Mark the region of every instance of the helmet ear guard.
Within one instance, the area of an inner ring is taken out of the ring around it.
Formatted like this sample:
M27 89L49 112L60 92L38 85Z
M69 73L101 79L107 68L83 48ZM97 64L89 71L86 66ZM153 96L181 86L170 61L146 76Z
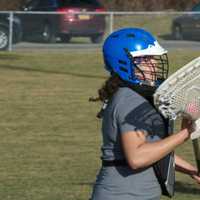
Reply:
M105 66L106 70L108 70L111 74L114 73L118 74L122 80L125 80L129 82L134 79L134 75L133 70L135 69L131 66L133 65L132 61L132 57L128 52L127 54L127 50L124 49L122 53L124 54L124 56L118 59L114 59L109 56L108 55L104 57ZM109 61L112 59L112 62ZM113 67L114 66L116 67Z

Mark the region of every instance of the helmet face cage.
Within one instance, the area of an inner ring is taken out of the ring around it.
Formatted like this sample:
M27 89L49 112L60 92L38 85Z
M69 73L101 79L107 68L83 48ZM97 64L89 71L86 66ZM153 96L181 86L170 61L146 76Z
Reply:
M135 78L139 79L141 82L141 84L145 84L153 86L157 86L161 84L168 76L169 66L167 53L162 55L153 55L149 56L133 57L132 60L134 69L135 69L133 73L134 73Z

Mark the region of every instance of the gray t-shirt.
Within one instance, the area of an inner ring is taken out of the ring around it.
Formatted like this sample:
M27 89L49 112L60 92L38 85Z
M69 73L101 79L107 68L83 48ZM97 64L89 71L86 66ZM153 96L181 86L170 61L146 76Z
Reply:
M123 87L117 91L109 103L104 112L102 126L103 139L102 152L102 160L124 160L125 158L122 148L121 141L121 134L125 134L127 131L142 130L146 131L149 134L147 139L150 141L160 140L159 139L165 136L165 128L163 119L149 102L141 96L129 88ZM134 170L127 166L118 167L112 166L114 167L102 167L98 175L92 195L92 200L103 200L101 199L112 200L160 200L161 189L152 166L138 171Z
M147 132L148 134L147 140L152 141L158 140L164 137L165 133L165 128L163 119L149 102L144 98L131 89L126 87L123 87L118 90L109 103L104 113L102 125L103 140L102 151L102 160L121 160L125 159L121 143L121 135L129 131L142 130Z

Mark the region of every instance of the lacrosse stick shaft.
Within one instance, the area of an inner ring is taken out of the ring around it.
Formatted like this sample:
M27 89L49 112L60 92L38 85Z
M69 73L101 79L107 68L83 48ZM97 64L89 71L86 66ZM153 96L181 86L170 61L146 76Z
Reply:
M200 172L200 151L198 139L193 139L195 140L192 140L193 147L196 161L197 166L199 174Z

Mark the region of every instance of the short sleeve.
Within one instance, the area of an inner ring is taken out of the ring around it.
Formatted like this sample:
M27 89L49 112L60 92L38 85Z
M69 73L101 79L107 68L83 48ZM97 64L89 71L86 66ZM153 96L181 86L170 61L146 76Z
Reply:
M148 123L148 118L149 118L151 114L152 108L149 107L149 103L144 100L141 98L136 99L138 98L133 99L129 98L118 104L116 108L116 120L120 133L122 134L129 131L133 131L140 130L146 132L151 132L150 123Z

